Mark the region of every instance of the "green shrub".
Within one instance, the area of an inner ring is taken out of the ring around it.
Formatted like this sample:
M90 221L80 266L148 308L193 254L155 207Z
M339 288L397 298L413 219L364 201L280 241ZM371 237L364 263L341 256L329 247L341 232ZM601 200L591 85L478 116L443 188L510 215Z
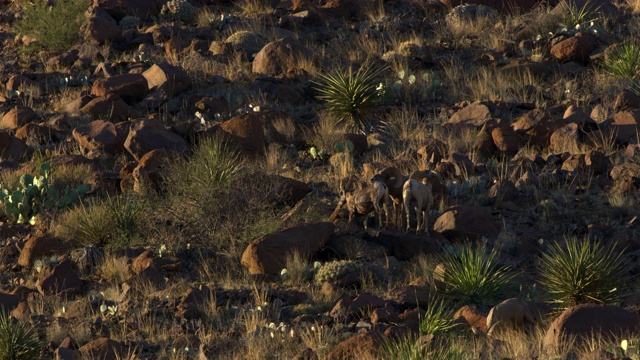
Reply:
M550 245L548 252L543 254L539 261L538 268L542 278L541 281L555 302L568 306L584 303L614 303L620 301L630 287L630 265L625 259L625 254L617 249L612 245L605 246L599 241L592 243L587 239L580 240L576 237L567 237L564 242L564 246L560 242Z
M105 200L96 200L87 205L81 204L61 216L57 230L58 235L72 242L83 242L74 245L91 245L105 247L109 249L117 249L141 242L143 238L143 225L144 217L143 212L148 209L147 203L142 199L131 195L125 196L109 197Z
M167 20L172 21L179 21L185 24L191 24L195 20L197 13L197 8L190 3L186 0L170 0L162 6L161 12L161 16Z
M598 19L597 14L600 8L600 6L593 3L589 0L585 1L581 6L574 0L564 0L561 5L562 11L561 17L562 19L562 25L566 27L570 30L582 27L584 28L586 24L590 23Z
M319 93L318 98L326 102L325 106L335 117L338 123L359 131L369 131L371 126L368 116L380 105L383 97L383 87L378 79L386 68L377 69L373 68L362 70L354 74L350 67L346 77L343 72L339 70L329 74L321 74L319 80L316 84L315 88Z
M448 331L455 326L453 318L454 313L442 298L433 295L429 300L425 313L421 318L420 327L420 331L423 335L432 334L436 334Z
M396 339L392 338L385 340L382 344L379 350L379 358L383 360L408 360L429 359L429 347L422 347L419 341L418 337L410 334L411 335L400 337Z
M469 246L458 246L449 251L445 251L443 262L445 267L444 274L444 285L443 292L465 302L469 302L480 305L490 305L500 300L504 289L514 277L507 266L498 266L499 250L494 248L489 251L483 246L474 249Z
M39 337L36 327L29 322L28 318L24 318L16 321L0 307L0 360L20 360L41 359L42 344Z
M331 261L324 264L319 268L315 276L316 283L321 284L327 281L336 281L349 274L354 273L360 274L359 273L361 270L361 266L353 261L343 260L337 261Z
M632 81L637 80L640 75L640 43L636 41L631 41L620 44L614 48L612 52L607 56L605 58L603 64L604 69L612 76L618 78ZM637 84L635 90L637 91Z
M82 23L84 19L83 13L88 9L88 2L85 0L73 0L55 1L53 5L49 5L49 0L32 0L34 1L21 0L19 3L23 10L22 16L16 25L17 31L34 38L38 40L30 46L40 49L56 52L62 52L67 50L78 40L80 40L80 31Z

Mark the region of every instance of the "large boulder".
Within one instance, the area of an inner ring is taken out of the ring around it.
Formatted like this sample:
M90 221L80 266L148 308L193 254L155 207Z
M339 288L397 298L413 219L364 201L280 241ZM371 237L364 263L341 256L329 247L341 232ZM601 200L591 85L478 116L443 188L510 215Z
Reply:
M97 96L104 96L108 94L117 94L125 101L131 103L141 100L147 94L149 86L146 78L140 74L120 74L96 81L93 85L91 93Z
M113 360L120 359L125 351L124 346L118 341L107 338L99 338L89 342L78 349L78 358L87 358L109 360Z
M122 40L122 30L115 20L105 10L100 7L92 7L85 15L87 21L84 26L84 30L85 38L97 42L101 44L117 42Z
M139 161L144 155L153 150L158 149L164 149L178 153L182 153L188 151L188 145L184 139L180 136L167 129L159 120L153 119L143 120L132 126L126 139L124 145L125 149L134 156L135 159Z
M304 258L308 257L320 250L329 239L334 231L334 227L333 223L327 222L304 224L293 227L271 234L262 237L251 242L244 252L241 261L244 266L248 267L251 274L258 275L279 275L282 269L286 267L286 258L297 252Z
M89 123L76 127L72 133L74 138L79 144L82 149L89 152L95 150L103 150L108 153L114 155L122 151L126 136L127 133L123 126L118 126L110 122L101 120L96 120Z
M4 160L11 160L18 161L22 159L28 148L25 142L19 139L14 136L8 131L0 131L0 157Z
M487 105L480 101L477 101L461 109L454 113L448 121L448 123L453 124L473 125L478 128L480 128L493 119L493 115Z
M105 96L96 97L81 105L78 111L83 114L89 115L93 119L102 119L112 121L119 121L126 120L129 116L130 109L126 102L117 94L108 94Z
M22 266L27 267L31 267L36 260L62 252L61 249L62 242L58 238L44 235L34 236L28 240L22 249L18 262Z
M167 63L158 63L160 64L155 64L141 74L147 81L149 90L157 90L161 91L169 97L174 96L190 88L191 86L191 80L186 72L183 70Z
M26 106L19 105L14 107L5 114L0 122L0 128L15 130L36 118L37 114L30 108Z
M65 259L55 266L51 272L47 274L43 272L38 280L36 284L38 291L45 296L62 294L73 295L81 292L83 283L76 273L73 267L73 263L70 259Z
M230 141L231 145L236 147L245 153L256 156L262 156L265 152L265 136L262 124L258 115L251 113L236 116L220 124L220 127L226 140Z
M376 352L378 347L384 342L384 337L380 332L372 331L353 336L339 343L327 356L324 360L357 360L365 358L375 358L377 354Z
M490 311L486 319L486 329L493 332L494 332L497 325L509 327L514 325L519 326L526 322L534 323L535 321L528 305L524 300L517 298L510 298L493 307Z
M450 240L478 239L482 237L486 237L492 239L498 235L498 229L495 225L489 213L485 209L476 207L459 205L448 209L437 219L434 225L434 231L438 232Z
M553 349L562 345L565 340L581 342L587 341L595 335L603 338L606 342L615 338L623 338L629 334L637 333L640 329L640 323L637 315L631 312L612 305L600 304L583 304L568 308L557 318L553 322L547 331L543 341L544 348Z
M591 33L583 32L564 40L563 40L552 46L550 51L552 56L561 62L567 62L572 61L584 64L588 61L590 53L594 50L597 45L597 41Z
M298 64L312 61L312 52L292 39L287 38L274 41L269 43L262 48L255 57L252 64L252 73L270 76L277 76L283 74L287 74L290 70L294 70Z

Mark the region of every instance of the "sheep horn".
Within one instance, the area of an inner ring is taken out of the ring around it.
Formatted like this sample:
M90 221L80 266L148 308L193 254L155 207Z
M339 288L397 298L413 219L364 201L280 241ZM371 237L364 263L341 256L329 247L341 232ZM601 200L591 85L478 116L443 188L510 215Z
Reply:
M398 169L394 167L387 167L380 172L380 174L385 175L386 179L395 178L395 182L393 183L387 183L387 185L391 187L402 188L402 187L404 183L403 176L402 172Z

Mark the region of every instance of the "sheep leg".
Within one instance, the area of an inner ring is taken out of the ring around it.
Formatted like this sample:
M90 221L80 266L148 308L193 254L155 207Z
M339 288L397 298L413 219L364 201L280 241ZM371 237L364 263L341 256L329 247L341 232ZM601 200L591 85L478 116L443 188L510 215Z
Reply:
M404 202L404 209L406 212L407 220L406 233L409 233L410 229L410 201L411 201L408 197Z
M416 209L416 234L420 234L421 233L420 229L421 221L420 223L422 212L422 205L420 201L416 201L417 205L415 211Z

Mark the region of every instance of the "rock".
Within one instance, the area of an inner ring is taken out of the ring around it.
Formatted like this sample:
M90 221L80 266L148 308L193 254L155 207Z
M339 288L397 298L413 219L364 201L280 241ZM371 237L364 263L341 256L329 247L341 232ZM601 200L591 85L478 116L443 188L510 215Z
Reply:
M133 287L138 286L138 290L147 289L147 287L153 291L158 291L166 289L167 281L162 272L156 268L152 266L148 266L131 278L128 282Z
M378 323L398 323L399 319L397 311L391 306L384 306L386 307L376 309L372 311L371 318L371 323L375 324Z
M498 235L498 229L494 224L489 213L485 209L474 207L461 205L452 207L446 210L436 221L434 225L434 231L441 234L450 240L456 240L479 239L482 237L493 239Z
M122 152L127 132L125 127L116 125L110 122L101 120L96 120L87 124L76 127L72 133L74 138L79 144L81 148L87 152L98 150L103 150L108 153L114 155Z
M244 252L241 261L244 266L248 267L251 274L258 275L264 274L275 275L279 275L281 270L286 267L286 257L296 251L304 258L312 255L323 247L333 233L334 229L334 225L329 222L304 224L293 227L271 234L262 237L251 242Z
M274 203L279 204L284 204L288 206L293 206L301 200L305 195L311 191L311 188L305 183L298 180L277 175L269 175L268 178L273 180L275 184L274 195L275 198Z
M28 123L16 130L15 137L23 141L30 141L33 143L43 144L53 142L53 132L51 128L44 124Z
M386 231L372 229L368 229L363 235L363 239L368 242L384 246L391 251L387 254L393 256L399 260L406 260L414 257L421 253L428 253L435 249L441 248L435 235L430 237Z
M612 169L610 173L611 178L614 180L614 189L615 189L624 193L635 189L640 188L640 165L632 163L622 163L624 164L615 165Z
M575 151L579 149L578 146L580 137L578 124L574 123L570 123L552 132L550 139L550 150L556 153L560 153L566 151Z
M122 31L114 19L103 9L99 7L94 7L85 14L87 21L84 26L84 36L88 39L99 43L100 44L119 42L122 38Z
M498 150L507 154L511 156L515 155L519 150L522 143L522 137L515 132L512 127L497 127L492 130L491 135L493 141Z
M233 49L234 49L246 59L252 59L254 54L258 53L268 42L261 36L253 32L245 30L241 30L234 33L228 37L224 42Z
M325 360L357 360L365 358L376 358L378 345L379 346L384 342L384 337L381 333L374 331L359 334L341 342L328 354Z
M586 167L596 175L604 175L608 173L611 165L611 161L607 158L605 154L598 150L591 150L585 154L585 163Z
M491 111L482 101L477 101L469 105L454 113L448 121L448 123L455 124L472 125L478 128L480 128L488 122L493 121L493 117Z
M157 191L162 191L162 183L164 179L168 174L168 167L171 162L172 155L164 149L155 149L145 154L140 160L137 166L132 171L132 175L134 180L133 191L140 192L144 186L150 186Z
M224 122L220 125L220 129L224 132L225 138L230 141L231 144L238 147L241 151L254 156L263 156L265 152L265 137L262 125L257 115L250 113L234 117Z
M140 74L124 74L108 77L94 82L92 87L91 94L98 96L105 96L108 94L118 94L125 102L132 103L143 99L151 86L148 85L147 78Z
M336 304L330 312L329 315L335 319L342 322L348 322L357 319L361 319L371 311L385 306L385 301L378 297L367 293L363 293L353 298L343 298Z
M45 296L54 295L58 295L62 293L69 295L77 294L81 292L83 283L77 275L73 267L73 262L66 258L53 268L50 274L41 275L36 284L38 291Z
M487 317L487 313L475 305L465 305L456 311L453 317L458 322L467 324L470 329L475 329L483 333L487 333L487 325L486 321Z
M511 201L516 197L517 193L517 189L512 181L508 179L498 179L492 186L488 191L488 198L491 202L493 204Z
M637 135L640 130L639 122L640 120L640 109L636 109L638 110L624 111L617 112L613 117L613 122L611 125L616 137L616 142L619 144L624 144L630 142L637 141Z
M3 160L12 161L20 161L26 152L28 148L24 141L17 138L7 131L0 131L0 156Z
M24 267L31 267L34 261L53 255L58 254L63 252L61 239L45 235L39 235L30 238L26 243L22 249L17 263Z
M125 149L139 161L144 155L153 150L158 149L163 149L180 154L188 151L188 146L186 142L183 138L169 130L157 119L141 120L132 126L126 139L124 145Z
M252 64L252 73L270 76L276 76L286 74L295 69L298 64L312 61L312 54L310 50L300 45L296 41L289 39L281 39L269 43L262 48L255 57Z
M562 346L563 342L575 338L576 344L582 343L590 340L594 336L602 337L603 341L610 341L623 338L628 334L635 333L640 329L640 324L637 315L631 312L612 305L600 304L583 304L568 308L557 318L553 322L547 331L543 341L543 347L546 349L552 349Z
M428 138L423 144L417 151L417 153L421 160L422 169L426 169L428 164L432 165L437 164L445 157L442 153L442 149L446 149L446 145L442 142L434 138Z
M337 237L333 237L326 243L325 248L329 250L331 254L339 258L374 260L385 256L388 252L387 247L372 242L366 241L359 237L354 235L344 235Z
M0 292L0 311L9 312L13 311L20 303L21 302L21 298L19 295Z
M428 287L413 285L408 285L406 286L398 287L390 291L385 300L393 301L403 308L414 308L418 306L426 308L429 302L431 292Z
M514 130L517 133L524 136L525 142L529 142L532 145L540 148L544 148L548 146L550 137L554 130L563 125L564 124L556 124L549 114L539 109L535 109L520 117L512 126Z
M117 94L108 94L107 96L94 98L84 105L79 110L81 113L89 115L93 119L102 119L111 121L122 120L126 120L129 116L129 108L125 101Z
M79 358L84 359L86 358L108 360L115 360L120 359L123 354L125 349L120 342L107 338L100 338L91 341L84 345L78 350Z
M11 75L5 86L7 90L14 91L18 91L24 94L28 90L36 88L39 88L39 83L24 75L21 74Z
M161 6L161 2L154 0L93 0L93 6L102 8L116 20L119 21L126 16L133 16L138 17L143 20L151 20L152 17L156 17L160 14Z
M0 122L0 128L6 129L15 130L21 127L36 118L37 114L30 108L26 106L19 105L14 107L3 116Z
M581 32L572 37L561 41L552 46L550 52L552 56L562 63L572 61L585 65L589 58L589 54L594 50L597 44L597 40L591 33L585 32Z
M526 322L534 323L535 321L532 315L527 302L518 298L510 298L493 307L490 311L486 319L486 327L490 333L495 333L494 329L499 323L501 327L505 325L510 326L520 326Z
M629 90L625 90L624 90L616 96L614 103L613 108L615 112L619 112L625 110L635 110L640 108L640 96Z
M183 70L167 63L158 63L160 64L155 64L141 74L147 81L149 90L160 90L169 97L172 97L190 88L191 86L191 80L186 72Z

